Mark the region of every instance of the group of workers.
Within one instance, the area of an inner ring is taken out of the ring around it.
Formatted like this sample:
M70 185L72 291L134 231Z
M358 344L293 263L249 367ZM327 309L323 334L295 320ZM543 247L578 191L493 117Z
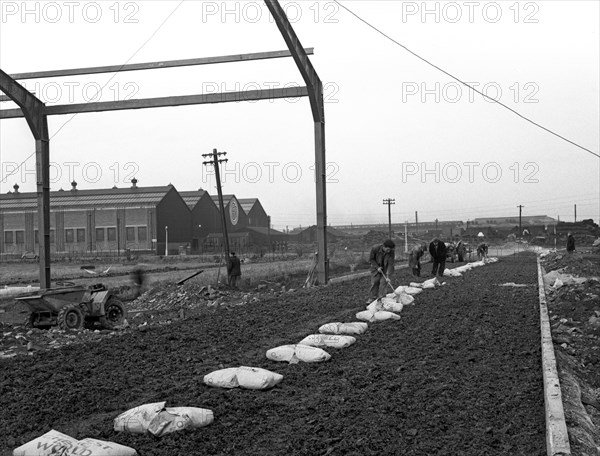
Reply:
M369 301L385 296L387 287L393 288L389 278L394 271L395 251L395 245L393 241L388 239L383 244L374 246L371 250L369 258L371 277L371 284ZM421 259L427 250L430 255L432 263L432 276L436 276L443 277L448 251L447 245L439 239L435 238L428 244L424 242L418 245L411 250L409 254L408 263L414 276L421 277ZM456 251L459 261L464 261L466 250L466 246L461 240L451 247ZM488 246L485 242L481 242L477 248L477 254L479 259L486 258L488 253Z

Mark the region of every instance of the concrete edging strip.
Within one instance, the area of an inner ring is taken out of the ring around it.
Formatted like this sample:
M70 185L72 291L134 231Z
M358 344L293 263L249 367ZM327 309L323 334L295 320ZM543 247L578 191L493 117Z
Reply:
M560 385L554 350L544 287L542 266L538 255L537 261L540 314L540 321L543 375L546 428L546 444L548 456L566 456L571 455L570 447L562 400Z

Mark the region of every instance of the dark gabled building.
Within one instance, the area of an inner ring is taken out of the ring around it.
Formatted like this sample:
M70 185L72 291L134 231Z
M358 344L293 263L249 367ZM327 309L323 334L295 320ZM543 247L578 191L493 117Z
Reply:
M179 193L188 206L191 212L191 252L198 252L202 247L204 241L210 233L216 233L221 231L221 223L220 212L211 196L203 188L196 191L183 191Z
M104 253L123 251L127 249L138 251L151 251L161 254L165 253L165 243L168 235L169 251L178 251L181 245L187 245L191 237L191 212L173 185L157 187L137 187L137 180L133 179L131 188L120 188L88 190L79 190L75 181L69 191L58 190L50 193L50 249L53 254L93 253L99 255ZM0 254L21 255L26 252L39 252L37 192L20 193L16 184L15 191L0 196Z
M256 198L247 198L245 199L240 199L238 200L242 208L246 214L248 218L248 227L269 227L269 218L260 201Z
M235 195L223 195L223 201L228 234L245 229L248 225L248 217L244 211ZM220 211L218 195L213 195L211 196L217 208ZM220 231L220 223L219 225L219 233Z

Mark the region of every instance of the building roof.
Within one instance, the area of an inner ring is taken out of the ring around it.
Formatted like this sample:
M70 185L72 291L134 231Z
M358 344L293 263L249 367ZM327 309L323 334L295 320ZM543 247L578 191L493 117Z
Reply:
M223 202L224 206L227 206L232 198L236 198L235 197L234 195L223 195ZM218 195L211 195L211 197L216 206L220 209L219 204L219 199Z
M342 237L347 237L350 235L349 234L338 229L334 228L330 226L327 226L326 229L327 233L335 236ZM311 226L294 233L296 235L301 235L301 233L312 231L316 231L317 230L317 226L315 224Z
M238 201L245 212L247 215L251 211L256 203L260 204L259 200L256 198L246 198L242 199L238 199Z
M190 209L194 208L200 199L207 193L205 190L200 189L193 191L180 191L179 194Z
M50 204L51 208L64 207L83 207L87 208L92 207L137 206L156 206L173 187L172 185L156 187L141 187L83 190L75 189L54 191L50 191ZM33 192L17 193L11 192L7 194L0 195L0 210L4 212L27 209L34 209L38 208L37 193Z
M270 229L266 227L259 227L249 226L244 228L246 230L255 232L266 236L267 235L275 235L279 236L283 235L287 235L286 233L276 230L272 228Z

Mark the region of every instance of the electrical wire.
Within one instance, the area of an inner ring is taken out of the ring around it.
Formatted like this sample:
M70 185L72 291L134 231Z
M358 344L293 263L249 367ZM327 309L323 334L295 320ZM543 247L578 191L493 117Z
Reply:
M391 37L361 17L337 0L332 0L337 4L366 25L422 61L455 80L473 91L505 108L524 120L569 143L587 152L596 157L600 158L600 154L596 153L589 149L576 143L523 115L514 109L499 101L485 94L438 66L426 59Z

